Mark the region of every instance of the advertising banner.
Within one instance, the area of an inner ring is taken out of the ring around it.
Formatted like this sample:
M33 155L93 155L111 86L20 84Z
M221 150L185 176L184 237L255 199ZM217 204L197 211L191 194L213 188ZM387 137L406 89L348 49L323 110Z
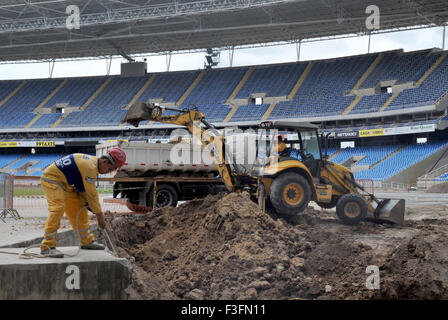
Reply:
M352 132L336 132L335 138L336 137L337 139L348 138L358 138L359 134L358 131L354 131Z
M56 147L56 145L63 145L63 142L56 143L55 141L0 141L0 148L4 148L23 147Z
M384 129L380 128L382 129L376 129L360 130L359 133L359 137L370 137L383 136L384 134Z

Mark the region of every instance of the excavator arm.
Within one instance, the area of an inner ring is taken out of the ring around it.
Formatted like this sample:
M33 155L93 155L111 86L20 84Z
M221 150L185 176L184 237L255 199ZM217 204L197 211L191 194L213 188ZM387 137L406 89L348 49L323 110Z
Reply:
M197 110L181 109L156 106L153 104L138 102L131 105L122 123L129 123L137 128L141 121L147 120L170 124L185 126L194 137L198 139L205 146L212 156L218 171L228 191L232 192L240 188L237 178L233 175L230 166L226 164L224 138L219 133L216 128L205 120L205 115ZM178 113L174 115L163 115L165 110Z

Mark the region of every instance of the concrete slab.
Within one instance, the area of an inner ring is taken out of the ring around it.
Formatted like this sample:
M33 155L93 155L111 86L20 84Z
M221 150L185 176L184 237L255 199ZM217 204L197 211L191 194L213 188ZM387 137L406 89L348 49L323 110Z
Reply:
M132 269L130 264L125 258L117 258L107 251L81 250L77 257L55 258L43 258L23 259L17 255L0 253L0 299L9 299L14 300L23 299L127 299L129 295L128 287L130 286ZM18 254L23 252L23 248L2 248L0 251ZM72 254L77 251L77 247L58 247L59 250L65 253ZM27 252L39 253L39 248L33 248Z
M42 242L45 222L36 218L27 218L16 220L12 218L8 217L6 223L0 222L0 248L5 247L23 247ZM70 246L79 244L79 240L71 228L68 221L63 220L57 234L58 246ZM90 230L94 233L96 238L98 235L98 229L97 224L91 221Z

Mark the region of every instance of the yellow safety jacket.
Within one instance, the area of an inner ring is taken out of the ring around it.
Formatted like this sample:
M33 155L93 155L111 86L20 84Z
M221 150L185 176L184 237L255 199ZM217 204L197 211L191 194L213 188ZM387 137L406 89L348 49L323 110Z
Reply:
M98 192L95 185L96 179L99 173L98 168L98 157L76 153L64 157L51 164L44 172L41 179L47 182L59 185L65 192L78 192L88 205L91 212L95 214L102 212Z

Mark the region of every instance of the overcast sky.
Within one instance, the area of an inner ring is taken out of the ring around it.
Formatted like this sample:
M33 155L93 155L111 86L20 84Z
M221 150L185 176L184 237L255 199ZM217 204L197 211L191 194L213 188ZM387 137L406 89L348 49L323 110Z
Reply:
M371 43L371 52L376 52L397 49L402 49L406 51L412 51L431 48L442 48L443 38L443 27L416 30L392 33L372 36ZM363 37L350 38L309 43L302 44L300 61L303 61L347 56L367 53L368 47L368 36ZM233 66L240 66L289 62L297 62L297 51L295 45L284 45L282 46L235 50L234 55ZM101 75L105 75L107 71L105 60L94 60L90 61L56 62L54 67L53 78ZM49 78L49 63L33 63L31 64L16 64L0 65L0 79L22 79ZM202 69L204 65L204 53L195 53L193 54L174 54L171 59L170 71ZM147 56L148 72L162 72L167 70L166 56ZM118 58L113 60L111 68L111 74L120 74L120 64L126 60ZM221 56L221 62L218 67L228 67L230 59L228 51L222 51ZM144 57L136 59L141 61Z

